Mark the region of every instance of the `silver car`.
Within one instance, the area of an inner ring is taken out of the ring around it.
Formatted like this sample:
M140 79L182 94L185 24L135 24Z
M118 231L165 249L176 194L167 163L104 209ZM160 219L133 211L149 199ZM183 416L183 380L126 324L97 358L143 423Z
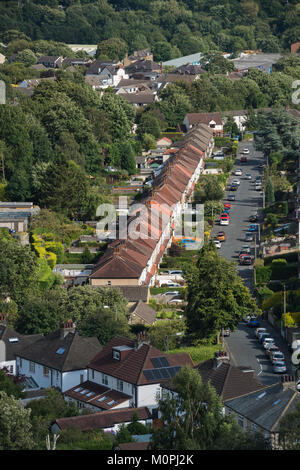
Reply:
M286 371L287 371L285 362L281 361L275 361L273 364L273 372L276 373L286 373Z

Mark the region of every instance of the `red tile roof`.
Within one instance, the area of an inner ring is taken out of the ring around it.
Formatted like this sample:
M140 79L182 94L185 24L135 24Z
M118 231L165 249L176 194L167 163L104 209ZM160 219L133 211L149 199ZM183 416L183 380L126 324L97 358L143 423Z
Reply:
M193 366L193 362L188 354L184 353L178 354L165 354L149 344L143 343L136 350L134 341L120 337L116 337L102 349L89 364L89 368L93 369L129 383L137 385L145 385L151 383L159 383L165 380L164 379L160 379L149 381L143 373L144 370L155 369L150 358L159 357L166 357L171 367L189 365ZM133 349L120 361L113 359L112 354L112 349L117 346L128 346Z
M138 408L126 408L115 410L105 411L88 415L71 417L65 418L58 418L55 422L62 430L74 427L83 431L85 430L98 429L104 429L111 428L115 425L121 423L129 423L131 420L134 413L137 413L139 420L149 420L153 417L147 407L140 407Z

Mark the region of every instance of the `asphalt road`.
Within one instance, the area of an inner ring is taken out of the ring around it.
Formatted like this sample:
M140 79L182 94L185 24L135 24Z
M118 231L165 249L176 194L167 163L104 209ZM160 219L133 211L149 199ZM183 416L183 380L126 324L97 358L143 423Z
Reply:
M245 242L245 235L248 231L250 223L249 218L251 214L255 213L258 209L262 207L262 197L260 192L255 190L254 182L256 177L263 172L257 166L263 162L263 158L262 153L254 150L253 142L245 144L239 145L239 151L246 147L250 152L247 163L240 163L240 154L236 160L233 170L240 169L243 171L243 176L238 176L232 175L229 180L229 184L234 179L239 179L240 183L239 190L232 192L226 190L226 195L235 193L236 201L227 201L227 196L223 201L231 203L230 218L230 222L228 226L220 226L217 221L211 234L213 238L219 230L226 233L226 241L218 252L225 258L238 262L238 254L243 244L248 244L251 248L251 255L255 255L254 242ZM239 264L238 269L240 275L244 280L246 286L252 290L253 286L253 270L252 266L240 266ZM253 180L244 180L245 173L250 173Z
M262 196L260 192L255 190L254 179L263 172L257 165L264 163L262 153L254 150L253 142L239 145L239 151L246 147L250 152L247 163L240 163L240 153L234 165L233 172L238 168L243 170L243 175L239 176L231 175L229 182L233 179L240 179L240 188L233 193L236 197L236 201L231 201L230 222L228 226L221 226L216 222L212 232L213 238L219 230L226 232L226 240L219 251L220 254L227 259L238 262L238 254L243 244L248 244L251 248L251 256L255 254L254 242L246 242L244 239L250 224L249 219L250 215L262 208ZM274 374L272 366L262 346L255 337L254 329L248 327L245 323L241 322L236 331L232 333L230 337L225 338L226 343L229 350L232 364L238 366L246 366L252 368L261 382L268 385L280 381L278 375ZM285 342L281 338L279 333L272 328L267 322L262 321L261 326L266 327L280 349L285 355L287 362L287 373L291 373L292 369L289 361L290 355ZM252 292L253 284L253 266L239 266L238 271L247 286ZM250 173L253 180L244 180L244 173ZM227 195L232 192L226 191ZM227 202L225 197L224 202Z

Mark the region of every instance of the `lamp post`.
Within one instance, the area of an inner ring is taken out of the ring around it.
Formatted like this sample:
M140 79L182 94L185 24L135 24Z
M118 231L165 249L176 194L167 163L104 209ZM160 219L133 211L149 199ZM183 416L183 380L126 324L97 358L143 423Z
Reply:
M184 332L178 332L174 334L167 335L166 340L166 351L168 355L169 349L169 337L178 336L183 336L184 334Z

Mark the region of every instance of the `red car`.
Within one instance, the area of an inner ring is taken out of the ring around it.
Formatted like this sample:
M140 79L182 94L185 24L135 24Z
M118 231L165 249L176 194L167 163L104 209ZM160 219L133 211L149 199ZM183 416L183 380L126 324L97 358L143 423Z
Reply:
M222 213L220 217L222 219L229 219L229 214L225 213Z
M230 209L231 208L231 204L229 203L225 203L224 205L224 209Z
M246 156L242 156L240 160L242 164L243 163L246 163L247 161L247 157Z

